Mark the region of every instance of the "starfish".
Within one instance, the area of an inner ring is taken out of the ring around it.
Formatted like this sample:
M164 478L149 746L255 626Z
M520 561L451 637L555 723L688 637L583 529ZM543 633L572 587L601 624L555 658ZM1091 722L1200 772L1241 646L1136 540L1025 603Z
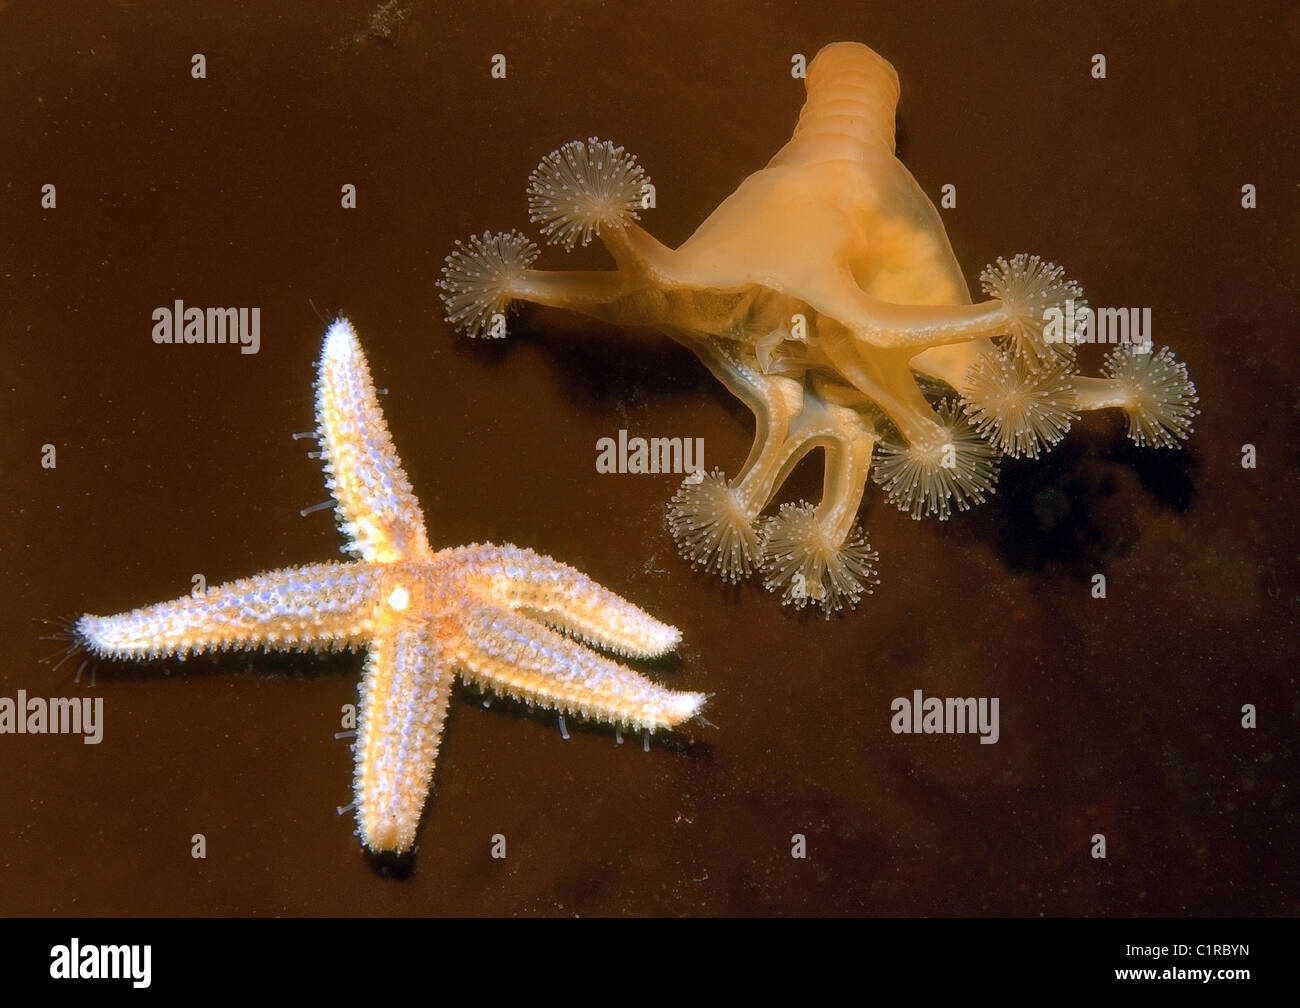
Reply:
M1055 265L1025 254L999 260L980 275L987 300L974 304L936 209L894 152L894 121L900 86L893 66L865 45L839 42L825 47L806 69L806 100L791 138L764 167L746 178L678 249L667 248L636 223L654 192L642 167L622 147L594 138L570 142L543 158L528 180L530 218L550 242L571 249L598 236L615 260L613 271L532 270L540 250L520 231L474 236L448 254L440 283L449 321L476 336L505 336L507 313L520 302L576 311L610 324L658 327L693 352L755 415L755 442L740 474L730 481L721 471L689 476L671 502L668 524L684 557L733 581L761 570L766 586L797 607L816 602L830 615L873 590L876 556L855 520L869 475L882 485L890 501L913 517L947 518L993 493L999 456L1036 458L1061 440L1079 411L1121 408L1136 444L1173 448L1188 437L1198 400L1186 370L1167 350L1125 341L1106 359L1106 377L1080 376L1074 364L1075 342L1091 341L1082 289ZM761 515L803 455L821 447L826 455L821 504L785 503L773 517Z
M317 435L341 529L356 560L280 569L210 588L201 597L186 597L107 617L84 615L73 626L82 647L97 655L114 658L158 658L229 648L308 649L364 646L367 651L355 750L354 805L361 842L372 851L410 851L431 783L454 676L522 701L647 732L679 725L702 710L704 694L669 690L583 645L582 641L633 659L663 655L677 647L681 634L573 568L528 549L482 543L432 552L419 505L390 438L365 358L350 322L339 318L326 333L317 382Z

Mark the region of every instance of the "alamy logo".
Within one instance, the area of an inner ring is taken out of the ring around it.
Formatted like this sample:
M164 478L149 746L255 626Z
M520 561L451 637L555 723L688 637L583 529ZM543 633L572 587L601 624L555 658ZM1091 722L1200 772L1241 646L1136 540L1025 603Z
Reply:
M151 317L154 322L151 339L157 344L239 344L241 354L256 354L260 348L260 308L211 308L185 307L183 301L177 299L171 308L159 307L153 310Z
M999 698L972 697L956 698L923 697L922 690L916 689L911 699L900 697L893 700L891 706L894 715L891 721L891 729L896 734L944 734L979 733L981 744L996 744L1000 736L999 723Z
M57 698L28 697L26 691L19 689L16 698L0 697L0 734L82 734L84 744L98 744L103 738L103 697Z
M1045 324L1042 330L1044 341L1049 344L1076 344L1094 343L1103 344L1132 343L1140 354L1150 352L1152 345L1151 308L1120 308L1106 307L1095 309L1085 305L1076 308L1074 298L1066 298L1064 310L1054 305L1045 309L1042 318Z
M68 945L56 945L51 948L50 976L55 979L130 979L134 988L148 988L151 982L151 945L82 945L75 937Z
M601 473L637 474L650 473L703 473L703 438L651 438L633 437L629 439L627 430L620 429L617 440L607 436L597 441L596 472Z

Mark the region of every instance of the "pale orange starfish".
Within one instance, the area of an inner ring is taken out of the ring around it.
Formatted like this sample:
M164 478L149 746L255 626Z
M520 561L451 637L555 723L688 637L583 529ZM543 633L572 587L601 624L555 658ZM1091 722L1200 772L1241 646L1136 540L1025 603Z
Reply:
M412 848L434 768L454 675L525 702L645 731L675 726L700 712L704 694L669 690L586 647L574 637L633 659L663 655L676 647L681 634L569 566L527 549L486 544L431 551L422 514L391 440L362 351L350 323L340 318L328 329L318 372L317 432L339 521L357 561L281 569L211 588L199 598L189 596L110 617L81 616L74 628L87 651L113 658L160 657L227 648L314 649L362 645L368 649L357 740L354 784L359 836L371 850L403 852Z

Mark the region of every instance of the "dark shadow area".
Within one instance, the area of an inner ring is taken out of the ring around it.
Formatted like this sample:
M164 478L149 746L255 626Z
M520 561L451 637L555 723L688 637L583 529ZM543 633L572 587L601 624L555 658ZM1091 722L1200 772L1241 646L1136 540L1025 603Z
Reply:
M365 857L370 868L376 875L404 882L414 877L416 857L413 851L399 853L391 851L378 852L363 848ZM424 826L425 815L422 814L420 827L415 835L420 836ZM431 802L426 802L425 809L426 814Z
M1162 507L1186 512L1195 497L1194 473L1200 461L1194 452L1173 453L1111 442L1101 444L1084 432L1075 433L1038 460L1003 458L996 496L964 517L981 536L992 535L998 552L1012 570L1043 570L1054 568L1078 574L1095 570L1109 556L1126 554L1137 543L1141 530L1137 501L1121 490L1121 483L1135 478Z
M1103 457L1118 464L1132 469L1143 487L1162 507L1183 514L1190 511L1196 497L1203 463L1199 444L1193 439L1180 445L1178 449L1138 447L1126 437L1116 439L1100 451Z
M716 383L694 354L657 329L610 326L573 314L547 308L527 311L518 330L519 337L544 347L555 359L574 398L602 406L617 400L636 402L644 398L697 392L703 384Z

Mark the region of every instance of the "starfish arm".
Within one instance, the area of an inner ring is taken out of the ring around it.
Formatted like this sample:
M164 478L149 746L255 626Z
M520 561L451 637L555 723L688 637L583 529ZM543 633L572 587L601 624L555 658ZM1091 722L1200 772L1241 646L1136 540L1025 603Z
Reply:
M275 649L326 647L359 644L369 637L376 601L380 595L382 570L368 565L345 565L332 563L286 568L212 587L198 597L189 596L107 617L83 615L74 627L88 651L106 658L154 658L221 649L263 646Z
M650 730L677 725L699 712L705 700L704 694L669 690L628 668L603 657L522 614L507 609L485 606L469 613L465 632L458 643L455 658L465 680L520 700L593 719Z
M420 507L390 437L364 355L351 324L341 317L328 330L321 359L317 389L317 433L327 474L327 484L336 501L339 526L349 538L348 550L367 561L387 561L424 556L430 552Z
M523 547L486 545L466 548L476 554L467 558L474 567L486 573L492 598L572 637L579 638L608 651L637 659L663 655L675 649L681 638L680 631L660 621L572 567Z
M407 851L413 846L421 813L428 796L455 673L442 657L441 646L426 613L404 616L388 613L371 638L361 691L362 699L356 747L354 790L360 837L367 848L376 851Z

